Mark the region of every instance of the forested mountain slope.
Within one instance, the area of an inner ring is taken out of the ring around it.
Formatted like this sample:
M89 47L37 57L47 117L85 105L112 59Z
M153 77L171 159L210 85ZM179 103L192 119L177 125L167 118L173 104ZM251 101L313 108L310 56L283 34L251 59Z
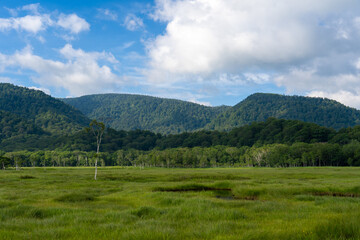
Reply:
M47 133L52 134L64 134L73 133L81 129L89 124L90 120L84 115L81 112L59 100L47 95L41 91L33 90L27 88L21 87L6 83L0 83L0 115L1 137L13 137L17 135L36 134L43 134Z
M108 128L104 135L101 146L101 151L106 152L114 152L121 149L125 150L134 149L148 151L146 150L159 149L161 150L182 147L192 148L195 147L212 147L220 145L226 146L237 147L272 144L277 143L288 144L292 144L297 142L310 143L334 142L335 143L347 144L353 140L360 140L359 129L344 129L339 133L332 129L324 127L311 123L307 123L295 120L288 120L269 118L267 121L254 123L237 128L235 128L228 132L210 131L204 131L188 132L172 135L163 135L144 130L118 131ZM92 133L84 130L71 135L57 136L48 136L44 135L39 138L30 138L24 139L20 137L7 139L2 142L2 150L8 151L21 150L49 150L60 149L63 151L94 151L96 148L96 142ZM338 134L342 137L339 139Z
M251 95L241 102L221 114L205 127L205 129L212 130L230 130L236 127L242 126L253 122L264 121L270 117L273 117L281 119L290 119L319 124L319 125L336 129L354 126L360 124L360 111L346 106L336 101L322 98L318 98L298 96L289 96L274 94L257 93L252 95Z
M119 130L136 130L134 129L149 130L158 133L168 134L171 133L173 134L188 131L192 131L203 128L207 124L219 114L229 108L225 106L217 107L209 107L189 102L178 100L153 97L140 95L122 94L100 94L96 95L89 95L76 98L61 99L66 103L71 105L78 109L87 116L92 119L96 119L105 123L112 128Z

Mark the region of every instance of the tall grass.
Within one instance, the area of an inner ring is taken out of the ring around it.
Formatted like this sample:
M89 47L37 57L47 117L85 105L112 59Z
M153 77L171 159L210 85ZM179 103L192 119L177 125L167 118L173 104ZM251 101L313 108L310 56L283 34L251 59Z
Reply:
M360 239L360 218L359 210L360 197L360 168L302 168L280 169L245 168L233 169L220 168L208 169L161 169L113 168L99 168L98 181L93 181L93 168L24 168L20 171L8 170L0 172L0 239L317 239Z

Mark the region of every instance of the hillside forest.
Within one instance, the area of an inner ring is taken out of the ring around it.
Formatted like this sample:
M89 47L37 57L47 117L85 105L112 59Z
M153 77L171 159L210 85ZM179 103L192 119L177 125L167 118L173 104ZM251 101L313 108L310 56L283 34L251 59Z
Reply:
M85 130L91 120L86 114L94 114L104 108L103 103L107 101L111 113L116 113L119 104L111 101L117 98L128 110L122 109L129 118L122 117L129 123L134 119L147 119L144 123L155 131L140 129L115 129L107 124L100 148L102 165L107 166L206 167L235 166L259 166L280 167L303 166L360 166L360 127L357 123L359 111L345 106L332 100L270 94L254 94L232 108L224 106L215 108L207 107L181 101L128 95L92 95L81 99L80 110L86 106L89 109L83 112L62 100L56 99L42 92L7 84L0 84L0 153L0 167L17 166L90 166L94 164L96 145L96 141L91 133ZM299 118L306 117L307 121L296 119L277 119L264 110L275 111L288 114L289 118ZM320 120L328 123L334 127L313 123ZM154 111L163 114L155 118ZM221 126L221 130L211 129L215 126ZM174 110L164 115L169 108ZM177 119L172 126L172 118ZM150 109L144 108L149 103ZM177 129L174 134L171 129ZM137 118L140 114L143 118ZM250 119L256 119L249 123Z

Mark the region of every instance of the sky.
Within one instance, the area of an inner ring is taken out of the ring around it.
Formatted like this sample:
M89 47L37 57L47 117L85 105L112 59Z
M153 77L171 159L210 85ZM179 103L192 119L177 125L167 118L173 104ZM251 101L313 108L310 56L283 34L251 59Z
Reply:
M225 105L234 105L253 93L260 92L332 98L348 106L360 109L360 0L354 0L180 0L119 0L115 1L101 0L45 0L41 1L15 0L0 0L0 81L40 90L55 97L76 97L84 95L102 93L129 93L179 99L212 106Z

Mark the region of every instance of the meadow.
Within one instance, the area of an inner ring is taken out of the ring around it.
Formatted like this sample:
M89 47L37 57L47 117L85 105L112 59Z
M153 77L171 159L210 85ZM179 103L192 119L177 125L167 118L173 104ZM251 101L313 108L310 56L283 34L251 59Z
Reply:
M93 180L94 169L83 167L23 168L19 171L12 169L0 171L0 239L320 239L360 239L360 169L347 167L295 168L218 168L196 169L137 168L105 167L99 168L97 181Z

